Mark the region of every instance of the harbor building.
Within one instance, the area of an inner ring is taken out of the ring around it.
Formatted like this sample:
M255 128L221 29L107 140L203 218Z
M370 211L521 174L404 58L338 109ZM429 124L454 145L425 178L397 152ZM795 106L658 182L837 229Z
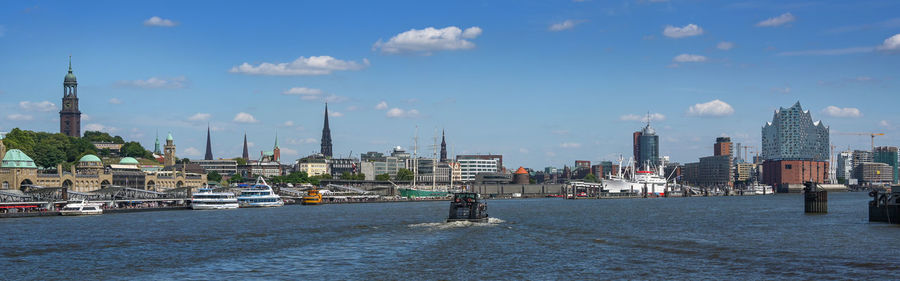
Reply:
M164 191L177 188L188 187L195 189L203 186L206 182L206 173L188 173L183 170L178 170L174 167L158 171L142 171L137 160L130 157L123 158L115 164L104 165L99 157L90 154L83 156L69 171L65 171L58 164L55 172L48 173L40 172L32 159L23 152L17 149L13 149L4 154L0 171L0 189L10 189L23 190L29 186L62 187L75 192L89 192L112 186L121 186L154 191Z
M69 61L68 73L65 75L63 84L64 94L62 98L62 108L59 113L60 133L77 138L81 136L81 113L79 109L79 102L77 90L78 86L76 77L73 73L71 61L71 55Z
M199 165L202 169L208 173L214 171L219 174L223 176L231 176L237 173L238 169L238 164L236 160L230 159L217 159L215 160L192 160L191 162Z
M852 176L853 163L852 165L853 154L852 151L843 151L838 154L835 165L836 165L835 175L839 183L848 183Z
M649 118L646 126L641 131L633 133L634 158L635 166L639 169L645 170L651 167L657 167L660 165L659 150L659 137L650 125Z
M464 182L470 182L475 181L477 174L484 173L496 173L500 172L499 166L502 158L485 158L484 155L457 155L457 161L460 165L461 175L461 180ZM473 156L475 157L468 157Z
M299 159L297 164L298 171L307 173L308 176L330 175L329 166L327 161L324 155L320 154L315 154Z
M765 184L779 187L779 192L793 191L798 192L802 189L801 184L805 181L824 183L828 176L828 161L830 157L829 128L820 121L813 121L811 114L808 110L803 110L799 102L788 108L781 108L775 111L772 121L767 123L762 127L761 134L763 169L763 180Z
M747 182L754 179L753 174L754 169L755 171L755 165L750 163L738 163L733 166L735 166L734 181L737 182Z
M879 147L875 147L873 154L873 162L886 164L892 166L892 179L891 183L896 184L898 183L898 148L889 146L883 146Z
M530 176L528 172L522 167L520 166L515 172L513 176L513 184L529 184L530 182Z
M894 178L894 168L888 164L871 162L869 163L863 163L858 166L855 172L860 185L875 186L883 186L890 185Z
M358 172L358 164L356 159L348 158L332 158L327 160L328 166L328 170L331 176L335 178L338 178L345 173L354 174Z
M709 156L700 158L699 165L699 176L696 184L702 187L733 187L732 162L730 155L721 155L719 156Z

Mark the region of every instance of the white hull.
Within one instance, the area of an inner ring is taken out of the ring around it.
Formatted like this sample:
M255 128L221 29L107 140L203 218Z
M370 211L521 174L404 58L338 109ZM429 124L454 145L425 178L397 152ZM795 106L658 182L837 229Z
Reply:
M192 204L191 207L194 210L216 210L235 209L239 208L239 204L235 202L234 203L216 204Z
M92 210L90 211L60 211L60 214L64 216L73 216L92 215L100 215L102 214L102 210Z
M654 183L648 182L646 183L627 180L623 179L614 178L612 179L606 179L603 181L604 185L604 189L611 193L626 193L630 192L643 193L644 188L647 187L647 194L655 194L657 195L664 194L666 190L666 183Z
M279 202L270 202L250 203L241 203L240 206L242 208L251 208L272 207L281 207L285 204L281 201L277 201Z

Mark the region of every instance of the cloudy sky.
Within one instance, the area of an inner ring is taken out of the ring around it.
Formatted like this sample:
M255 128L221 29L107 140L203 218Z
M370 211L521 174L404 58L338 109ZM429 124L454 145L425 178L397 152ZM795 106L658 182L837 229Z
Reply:
M661 137L661 153L683 163L711 154L715 137L726 135L740 142L758 146L761 126L771 119L774 110L798 102L833 129L832 142L840 148L867 148L869 137L836 134L840 132L885 132L876 143L900 145L898 80L900 73L900 1L850 1L844 2L623 0L619 1L448 1L438 4L415 1L317 1L327 3L283 3L258 1L242 4L189 1L125 3L118 1L0 1L0 132L16 128L57 132L62 85L69 54L78 80L83 129L107 131L152 147L155 134L173 133L180 157L202 158L207 124L211 125L215 157L238 157L243 133L248 132L252 154L272 147L276 131L286 160L318 151L324 103L329 101L335 155L388 150L394 146L411 147L417 126L421 149L430 154L434 134L445 128L452 153L502 153L508 166L537 167L571 165L577 159L600 161L631 154L631 136L648 114Z

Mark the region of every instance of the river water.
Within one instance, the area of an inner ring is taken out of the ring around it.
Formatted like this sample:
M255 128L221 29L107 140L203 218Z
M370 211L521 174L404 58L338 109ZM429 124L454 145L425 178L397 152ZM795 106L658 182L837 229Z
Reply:
M831 193L828 215L804 215L801 195L691 198L592 200L531 199L513 200L490 200L488 210L493 218L489 224L443 223L448 211L448 202L382 203L309 206L296 205L270 209L245 209L221 211L168 211L77 217L0 219L0 279L155 279L393 279L608 279L615 278L644 279L890 279L900 277L900 226L867 222L866 193Z

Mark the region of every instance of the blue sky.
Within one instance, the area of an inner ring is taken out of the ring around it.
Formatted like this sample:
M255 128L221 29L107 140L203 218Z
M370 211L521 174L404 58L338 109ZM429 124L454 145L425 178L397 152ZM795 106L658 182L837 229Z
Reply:
M652 113L661 141L661 154L683 163L711 154L715 137L727 135L736 141L759 146L761 125L770 120L775 109L798 102L832 128L832 142L840 148L868 148L868 136L840 135L836 132L884 132L876 144L900 145L897 89L900 72L900 1L801 2L779 1L588 1L451 1L425 4L420 1L226 2L200 1L161 1L134 3L121 1L0 1L0 132L16 128L57 132L63 78L70 53L78 80L83 129L98 129L139 141L150 149L156 133L173 132L179 157L202 158L207 124L211 124L215 157L235 157L241 153L242 132L248 132L252 154L271 148L277 130L285 159L293 159L318 151L324 102L329 101L335 155L388 150L394 146L410 147L418 125L421 149L430 154L433 135L445 128L452 153L501 153L510 168L572 165L575 160L611 160L631 152L631 132L640 129L642 116Z

